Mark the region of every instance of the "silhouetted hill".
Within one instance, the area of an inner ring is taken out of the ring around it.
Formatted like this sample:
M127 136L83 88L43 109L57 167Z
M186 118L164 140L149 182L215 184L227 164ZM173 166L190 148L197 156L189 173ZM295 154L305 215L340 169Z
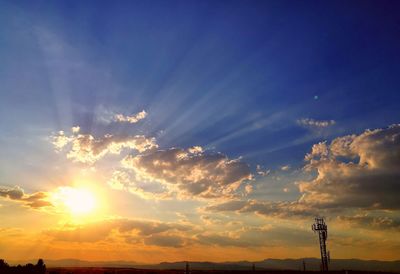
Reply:
M210 262L190 262L190 269L213 270L250 270L254 262L256 269L275 270L301 270L303 266L303 260L305 261L307 271L308 270L320 270L320 259L314 258L303 258L305 259L267 259L262 261L250 262L246 261L218 263ZM400 261L382 261L370 260L348 259L332 259L330 266L330 270L344 270L385 271L400 272ZM183 269L185 266L185 262L163 262L163 263L152 265L136 265L137 268L154 269Z
M301 270L303 266L303 260L305 261L307 270L319 270L320 259L314 258L305 258L303 259L268 259L253 262L247 261L225 262L221 263L209 262L189 262L190 266L190 269L197 270L250 270L254 262L256 269L263 270ZM127 268L150 269L158 269L162 270L171 269L184 269L186 261L178 262L164 262L157 264L140 264L136 262L124 261L87 261L75 259L62 259L60 260L45 260L47 267L112 267ZM372 271L377 271L400 272L400 260L394 261L362 260L358 259L332 259L330 265L330 270L349 270ZM13 264L21 264L27 262L13 261L15 262L9 261Z
M386 271L393 271L400 272L400 261L382 261L370 260L348 259L332 259L328 269L332 270L353 270ZM305 261L306 266L307 270L319 270L320 264L320 259L312 258L305 258L303 259L285 259L281 260L277 259L269 259L259 262L255 262L256 266L258 266L262 268L275 269L297 270L301 269L303 260Z

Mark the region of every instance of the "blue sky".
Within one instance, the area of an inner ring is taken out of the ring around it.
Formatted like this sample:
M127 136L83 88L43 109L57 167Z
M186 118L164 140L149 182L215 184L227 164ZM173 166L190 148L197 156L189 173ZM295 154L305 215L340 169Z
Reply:
M99 103L107 107L117 106L127 113L147 109L153 122L145 130L154 134L161 130L169 132L159 141L166 146L214 145L233 156L258 154L249 160L274 166L300 160L311 144L322 137L317 136L305 143L280 150L310 133L306 130L298 127L296 120L304 117L320 120L334 120L338 123L328 134L332 136L396 123L398 115L399 24L395 9L384 2L378 4L369 1L348 3L338 1L323 4L319 2L258 2L246 3L238 1L216 3L205 1L137 2L103 3L89 2L2 2L2 25L1 68L3 126L19 135L27 124L62 129L69 125L84 124L88 130L93 126L93 110ZM13 113L11 120L6 113Z
M251 199L276 200L294 200L302 190L280 191L300 180L311 180L311 175L303 172L304 158L314 144L350 134L361 135L367 129L383 128L399 122L400 80L400 20L398 14L400 3L393 1L0 1L0 123L2 152L0 156L0 184L9 187L17 185L29 192L49 189L66 181L60 167L68 174L87 167L74 163L54 151L50 138L59 131L70 132L71 127L80 126L80 133L100 137L109 134L124 136L136 134L154 137L160 150L198 146L211 153L221 153L230 159L239 159L249 165L252 174L257 177L252 184L258 190L251 194ZM147 117L134 125L107 121L113 114L134 115L144 110ZM117 169L112 155L95 167L106 170L103 180ZM270 177L258 178L258 170L269 170Z

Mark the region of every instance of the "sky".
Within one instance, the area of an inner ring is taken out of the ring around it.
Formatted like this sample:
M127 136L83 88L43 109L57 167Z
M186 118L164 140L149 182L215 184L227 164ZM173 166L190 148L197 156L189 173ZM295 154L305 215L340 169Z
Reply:
M388 260L399 259L400 249L400 106L400 32L399 1L157 1L0 1L0 258L12 260L75 258L85 260L123 260L147 263L166 261L223 261L313 257L319 257L318 237L310 230L315 216L324 216L328 227L328 247L332 258L354 258Z

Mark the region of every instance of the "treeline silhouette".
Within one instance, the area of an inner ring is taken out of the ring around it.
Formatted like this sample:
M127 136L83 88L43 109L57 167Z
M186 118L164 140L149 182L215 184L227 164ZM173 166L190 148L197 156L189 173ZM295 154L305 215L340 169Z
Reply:
M39 259L36 265L29 263L23 266L21 265L14 266L10 266L5 260L1 259L0 260L0 273L3 274L23 274L28 273L33 274L45 274L46 272L46 265L45 265L43 260Z

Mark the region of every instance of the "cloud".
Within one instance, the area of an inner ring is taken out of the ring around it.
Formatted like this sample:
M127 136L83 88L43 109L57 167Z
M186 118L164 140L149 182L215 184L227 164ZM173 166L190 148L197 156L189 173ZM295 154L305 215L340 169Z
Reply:
M113 172L111 178L107 182L110 187L117 190L125 190L142 198L147 200L151 200L155 199L158 200L162 200L171 199L172 197L167 188L163 185L159 183L155 182L144 182L138 179L135 175L125 171L121 170L117 170Z
M329 144L322 142L314 145L311 152L305 156L306 162L305 171L317 171L317 176L310 181L303 181L297 183L301 196L296 201L282 201L234 200L212 205L205 207L205 211L246 213L252 212L265 217L292 218L303 218L321 214L333 216L340 216L344 213L359 210L392 210L396 212L400 207L400 168L400 125L395 125L382 129L368 130L358 135L352 135L336 138ZM386 218L368 218L371 223L386 225L391 221Z
M79 126L75 126L71 128L72 133L79 133L80 129L80 127Z
M226 232L206 232L196 235L196 239L198 243L205 245L228 246L248 248L249 247L261 247L284 246L309 246L314 244L314 235L309 231L296 227L297 228L290 227L265 225L267 226L255 227L249 226L240 228L239 230Z
M201 215L200 218L205 224L209 226L212 225L219 225L224 224L224 221L222 220L209 215Z
M52 239L57 241L72 242L95 242L107 239L111 232L114 226L113 226L112 222L96 222L98 223L93 223L79 226L75 227L67 227L60 229L55 229L44 231L44 234L51 237Z
M137 113L130 115L125 115L121 113L117 110L116 109L107 107L103 105L100 105L96 107L95 112L95 117L97 122L105 124L116 123L125 123L134 124L144 119L148 116L148 113L144 110L141 111Z
M371 228L379 230L386 229L392 229L398 231L400 228L400 219L396 218L398 219L391 218L387 216L381 215L383 216L372 216L365 213L363 214L359 214L352 216L339 216L337 217L337 221L341 223L346 223L352 226L355 226L365 228Z
M63 228L44 231L44 234L52 238L53 240L67 242L96 242L110 240L116 235L125 240L126 243L131 244L141 243L145 245L168 247L180 247L184 245L185 241L185 237L180 234L190 230L191 226L174 223L154 221L129 219L110 219L82 225L63 226Z
M292 167L289 165L284 165L283 167L282 165L280 169L283 171L287 171Z
M115 224L116 224L120 232L126 232L135 231L138 235L143 236L147 236L155 234L163 233L169 231L186 231L190 229L190 226L177 223L162 222L154 221L135 220L131 219L123 219L121 220L116 220Z
M109 242L122 241L129 245L139 246L151 246L165 248L180 248L192 245L219 246L242 247L240 248L287 245L304 245L313 244L314 235L308 230L306 234L303 229L288 227L280 225L276 226L269 225L253 227L254 226L245 226L241 223L234 226L230 226L230 230L220 231L218 232L191 225L184 225L180 223L164 222L148 220L126 219L110 219L96 222L78 225L64 225L63 228L47 230L42 233L55 242L84 243Z
M297 124L301 126L313 128L325 128L336 124L337 123L333 120L318 120L307 118L303 118L298 120L297 119Z
M247 195L248 194L252 193L254 189L254 187L252 185L248 184L244 187L244 190Z
M185 240L179 235L152 235L144 239L144 244L147 245L157 246L166 247L175 247L173 248L183 247L185 243Z
M123 149L137 150L138 154L128 155L121 161L122 167L115 171L108 181L108 185L115 189L128 191L145 199L171 199L175 197L182 199L195 198L209 199L230 198L251 193L253 189L251 185L242 183L253 178L248 165L239 159L230 159L222 153L205 151L201 146L194 146L187 149L173 148L162 150L155 150L158 146L155 139L146 137L142 135L114 135L108 134L97 138L90 134L82 134L79 125L71 129L71 134L60 131L52 136L52 142L57 152L65 151L66 157L74 161L89 164L93 164L108 154L120 154ZM144 117L146 112L142 112L135 116ZM268 171L257 171L266 175Z
M290 190L290 189L285 187L285 188L282 189L282 191L286 193L291 191Z
M254 243L248 242L242 239L233 237L231 236L218 233L203 233L205 234L200 234L196 236L197 241L201 244L207 245L226 246L242 247L257 246L263 246L263 241L258 241L258 243Z
M256 171L258 175L262 176L266 176L270 174L271 171L270 170L266 170L265 168L265 170L260 166L262 165L257 165L256 167Z
M166 186L172 192L177 192L179 197L184 198L190 198L194 197L203 198L212 198L233 197L243 182L252 178L248 165L236 159L230 159L225 155L221 153L212 153L204 152L201 147L194 147L189 149L173 148L166 150L151 151L145 154L134 156L127 156L123 161L124 167L132 170L139 179L145 181L156 181Z
M304 217L309 217L314 216L318 213L306 204L299 203L298 201L266 201L250 200L246 201L240 200L233 200L229 201L220 203L206 206L205 209L206 211L217 212L229 212L231 211L239 213L255 213L258 215L265 217L281 218Z
M130 116L126 116L122 114L115 114L114 117L114 121L117 122L121 122L132 123L130 124L136 123L141 120L147 117L147 112L143 110L143 111L140 112Z
M18 186L12 187L14 188L4 187L0 186L0 197L8 198L9 199L15 201L20 202L29 207L37 209L44 207L53 206L50 202L46 200L48 196L49 195L45 192L36 192L32 194L25 194L23 189Z
M358 135L350 135L334 139L329 145L325 142L314 145L311 152L304 157L308 162L305 169L317 171L317 177L311 181L299 183L299 188L302 193L301 202L322 208L359 208L400 209L400 196L400 125L394 125L383 129L368 130Z
M142 135L135 135L119 136L107 134L100 138L96 138L90 134L79 134L79 127L73 127L72 130L73 134L68 136L62 131L52 136L52 142L57 151L67 148L68 149L67 158L71 159L76 162L92 164L94 163L109 153L118 154L124 149L133 149L142 152L153 149L158 147L155 138L148 138Z

